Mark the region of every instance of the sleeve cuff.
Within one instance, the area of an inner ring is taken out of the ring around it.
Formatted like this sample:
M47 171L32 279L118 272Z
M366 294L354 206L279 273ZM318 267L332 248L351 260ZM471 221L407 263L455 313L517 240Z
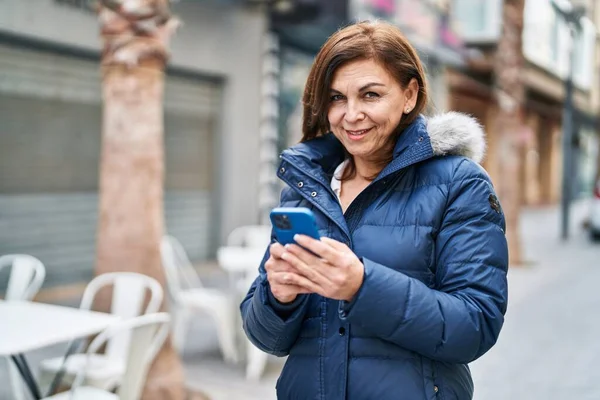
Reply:
M380 308L381 298L385 298L387 292L391 291L394 296L400 296L408 294L408 286L410 282L410 278L399 271L395 271L373 262L363 257L361 260L364 266L364 278L362 286L352 300L349 302L340 301L338 309L339 318L343 321L352 320L367 315L373 316ZM404 307L399 307L394 311L402 315L404 314Z
M363 264L364 270L363 275L364 273L362 284L354 296L351 301L340 300L339 303L338 312L340 319L345 320L348 314L351 310L362 292L363 288L366 284L368 274L367 273L367 266L364 262L363 258L361 256L360 260Z
M304 294L298 295L292 302L288 303L282 303L277 300L271 292L270 285L266 283L265 287L267 294L267 303L280 318L285 321L297 310L302 306L308 296Z

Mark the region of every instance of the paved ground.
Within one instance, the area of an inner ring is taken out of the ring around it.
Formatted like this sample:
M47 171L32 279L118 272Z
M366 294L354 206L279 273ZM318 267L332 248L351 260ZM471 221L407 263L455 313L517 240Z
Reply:
M575 208L570 240L565 243L558 240L558 215L555 210L540 210L525 214L523 229L527 257L533 264L520 269L514 268L509 272L510 300L505 325L497 344L490 352L471 365L476 385L476 400L528 399L561 400L573 399L584 400L600 399L600 370L597 365L600 358L600 292L598 287L600 280L600 243L592 244L579 224L586 210L586 205Z
M523 239L527 265L509 272L510 302L504 329L496 346L487 354L471 365L476 386L476 400L531 400L600 399L600 370L597 366L600 355L600 294L598 286L600 281L600 244L591 244L580 225L586 211L586 204L582 203L573 208L571 238L566 244L558 239L558 215L556 209L545 209L525 212L522 221ZM264 400L275 399L274 385L284 360L271 358L264 378L259 382L245 382L243 366L232 366L224 364L219 357L215 332L207 318L200 315L192 325L183 357L189 387L204 391L212 400ZM56 346L27 355L35 367L40 359L60 354L64 346ZM205 283L224 287L227 283L226 277L217 271L210 270L203 273ZM12 400L5 385L0 385L0 400ZM4 369L0 361L0 382L6 382Z

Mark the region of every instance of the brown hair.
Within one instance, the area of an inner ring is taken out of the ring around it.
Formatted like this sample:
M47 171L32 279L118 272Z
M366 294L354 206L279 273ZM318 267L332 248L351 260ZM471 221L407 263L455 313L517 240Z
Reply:
M417 52L396 26L385 22L377 21L373 22L365 21L348 26L334 33L324 44L316 57L307 80L303 96L303 134L301 143L329 132L328 112L330 104L330 93L333 76L337 68L349 62L362 59L368 59L380 63L396 80L405 89L413 78L417 81L419 88L416 105L409 114L404 115L387 145L388 150L384 159L378 161L382 168L391 161L393 147L402 131L415 120L426 107L428 99L425 72ZM345 170L342 179L348 179L355 176L356 168L352 158L347 154L351 161Z

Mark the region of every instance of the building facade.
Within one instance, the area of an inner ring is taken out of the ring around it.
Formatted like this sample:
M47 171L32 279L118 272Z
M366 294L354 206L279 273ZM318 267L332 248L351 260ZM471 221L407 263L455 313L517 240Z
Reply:
M17 0L6 0L0 3L0 183L0 253L28 253L40 258L47 267L47 287L89 280L93 272L95 254L102 105L99 60L100 43L97 18L84 1L40 0L32 4ZM165 79L165 150L166 154L165 211L167 232L180 239L195 262L213 258L216 248L234 227L257 222L257 207L259 103L261 56L260 48L265 28L265 14L260 7L212 1L174 3L172 11L184 22L172 41L172 56Z
M561 197L562 161L562 131L563 105L565 98L565 83L571 59L569 55L570 35L567 27L553 7L550 0L526 0L523 18L522 51L525 61L522 80L526 88L526 99L523 108L524 127L518 134L521 162L520 185L522 189L522 204L527 205L556 204ZM498 139L493 125L498 105L493 93L493 64L502 25L502 0L452 0L453 19L457 31L471 52L468 68L461 70L449 70L449 100L450 108L473 114L484 124L488 135L488 152L483 164L494 180L498 173L495 169ZM582 31L575 37L573 64L575 117L574 122L575 130L572 190L575 196L579 193L588 193L592 184L598 143L597 125L598 115L598 72L597 49L598 43L593 6L589 3L586 17L582 19Z

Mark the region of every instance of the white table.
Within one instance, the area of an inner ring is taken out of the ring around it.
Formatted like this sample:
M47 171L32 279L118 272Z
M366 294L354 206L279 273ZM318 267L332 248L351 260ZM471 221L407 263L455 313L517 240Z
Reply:
M224 246L217 249L217 259L219 266L227 272L229 276L230 288L237 294L241 291L245 294L251 284L258 275L258 269L265 253L265 248L251 247Z
M64 342L98 333L119 320L119 317L104 313L82 310L76 308L23 301L0 301L0 356L11 357L17 366L25 382L36 399L42 398L25 359L23 353L59 343Z
M217 260L220 266L229 273L249 273L257 275L258 273L258 268L264 256L266 248L252 247L222 246L217 251Z
M236 305L242 301L251 285L258 275L258 269L265 254L266 247L253 247L223 246L218 249L217 254L217 260L220 267L227 271L229 278L229 283L231 291L235 299ZM248 341L245 334L241 328L242 324L240 312L236 312L237 326L240 328L236 330L236 340L238 349L242 349L247 352L248 363L257 356L254 346ZM263 357L261 353L258 357Z

